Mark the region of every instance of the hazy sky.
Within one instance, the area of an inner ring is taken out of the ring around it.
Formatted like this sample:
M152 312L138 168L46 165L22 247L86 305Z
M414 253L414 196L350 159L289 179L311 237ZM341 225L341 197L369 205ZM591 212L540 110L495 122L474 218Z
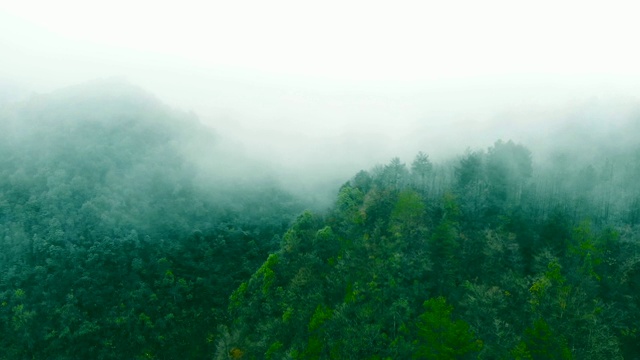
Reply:
M255 156L277 156L287 163L309 162L320 166L338 162L348 165L346 152L356 161L377 161L422 150L438 155L438 149L454 150L483 144L484 138L473 139L473 132L487 127L496 115L605 97L639 98L640 90L639 4L610 1L422 1L418 2L332 1L223 1L218 2L100 1L20 1L0 3L0 81L15 83L30 91L42 92L99 78L121 76L153 93L171 105L195 111L204 122L210 123L225 135L238 138Z

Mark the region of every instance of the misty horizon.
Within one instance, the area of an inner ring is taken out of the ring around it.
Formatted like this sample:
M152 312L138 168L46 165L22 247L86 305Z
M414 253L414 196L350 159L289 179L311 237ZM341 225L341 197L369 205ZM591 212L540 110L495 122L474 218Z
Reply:
M55 1L20 0L0 4L0 329L0 359L298 359L636 359L640 353L640 296L640 51L637 46L640 6L630 2L541 1L526 3L498 0L471 2L270 1L260 2Z
M418 98L430 99L415 92L395 92L392 97L376 88L345 91L341 95L322 88L301 87L296 93L292 85L282 85L251 93L252 86L245 86L250 99L273 100L268 111L257 111L227 108L215 108L214 99L206 105L214 108L201 110L176 105L145 88L140 89L161 102L170 104L176 111L189 112L218 135L218 139L237 152L273 167L284 176L308 177L308 181L321 177L335 183L343 181L355 172L388 162L391 158L399 157L407 163L420 151L427 153L432 160L439 162L450 160L468 150L484 150L498 140L511 140L529 147L533 151L534 161L544 161L549 151L557 145L548 141L556 141L559 134L567 131L588 133L594 136L604 135L634 120L640 112L639 102L631 96L587 97L541 104L533 101L493 108L487 104L475 103L477 111L447 110L454 103L451 98L441 109L420 111ZM122 77L97 79L55 90L53 94L95 84L130 84L135 87L140 86ZM6 97L6 102L22 101L48 94L23 91L22 96ZM584 148L588 140L585 136L574 139ZM397 108L405 109L399 118L393 115ZM447 97L432 90L431 94L441 99ZM303 108L312 113L310 117L303 116ZM276 94L271 89L288 89ZM336 121L333 117L343 118L344 122ZM448 88L451 93L456 93L455 88ZM306 107L298 105L306 100ZM415 106L409 112L408 105ZM284 115L277 117L278 110ZM290 108L285 105L294 103Z
M640 98L640 74L636 65L640 55L628 43L633 37L633 26L627 21L632 11L581 4L582 16L569 25L562 20L574 12L573 6L541 3L539 8L525 10L496 1L468 9L478 12L473 17L451 5L395 7L346 3L338 13L329 2L324 7L304 6L285 1L257 8L261 15L234 5L222 5L148 8L142 3L127 7L117 2L106 8L66 1L55 6L41 5L43 12L31 12L28 2L0 6L0 43L4 49L3 65L0 69L0 101L22 98L101 79L118 78L139 86L174 108L194 112L201 121L257 159L297 170L344 168L343 176L399 156L407 161L420 150L441 161L469 149L486 148L499 138L524 143L534 150L585 105L627 111ZM592 119L596 126L604 126L605 119ZM119 20L118 26L107 26L112 19ZM71 16L66 9L73 8L78 16ZM604 25L592 27L594 20ZM544 28L535 27L544 20Z

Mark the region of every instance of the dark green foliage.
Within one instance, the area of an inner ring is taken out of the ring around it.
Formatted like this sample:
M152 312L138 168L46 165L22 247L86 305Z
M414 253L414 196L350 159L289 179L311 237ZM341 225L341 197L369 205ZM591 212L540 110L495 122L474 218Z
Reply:
M468 152L454 163L432 164L427 155L419 152L409 168L399 159L356 175L336 192L335 205L325 213L304 211L298 201L270 181L238 181L225 160L231 153L216 146L216 137L189 115L176 112L135 88L112 84L90 90L70 90L1 110L0 117L0 334L0 359L212 359L610 359L633 358L638 354L640 273L637 170L640 151L618 152L616 162L603 156L575 162L569 153L561 153L543 166L533 166L530 151L518 143L499 141L485 151ZM624 160L631 164L626 169L615 164ZM245 161L235 156L234 166Z
M540 193L549 179L547 172L535 178L529 150L511 142L498 142L486 152L468 153L455 168L451 183L443 183L438 191L426 191L414 176L421 168L414 165L408 179L400 159L358 175L339 190L335 207L325 217L305 213L287 233L280 250L275 293L265 296L260 273L254 274L255 287L241 287L243 298L234 308L235 328L244 340L237 343L249 358L269 357L363 359L427 358L556 359L579 358L618 359L633 353L637 337L635 292L640 262L630 249L638 250L636 230L621 231L589 221L578 221L567 201L571 193L557 191L555 199ZM586 207L579 214L597 214L599 210ZM425 176L438 176L433 167L425 170ZM419 154L416 165L427 158ZM580 204L594 204L590 199Z
M571 237L571 227L569 219L566 213L559 208L556 208L544 222L540 234L540 245L549 248L555 255L563 257L568 248L569 241Z
M104 83L35 98L26 103L4 108L0 114L0 240L3 250L0 260L0 349L0 359L44 358L69 359L201 358L215 350L216 328L228 320L227 309L230 294L260 266L266 255L280 245L277 238L301 208L294 198L269 183L233 185L223 177L210 178L210 184L199 179L209 169L191 154L192 147L208 152L211 159L225 156L225 150L217 147L216 136L191 116L173 111L136 88L121 84Z
M452 195L446 195L444 199L442 219L433 231L429 243L429 252L432 265L431 279L434 284L434 293L440 296L447 294L454 287L458 285L456 277L460 274L460 264L458 255L460 251L460 240L457 230L458 225L457 221L459 210L454 198Z
M517 359L531 359L535 360L550 359L567 360L573 358L564 337L558 334L554 334L547 323L541 319L537 319L531 328L525 329L525 340L519 344L517 348L512 351L512 355Z

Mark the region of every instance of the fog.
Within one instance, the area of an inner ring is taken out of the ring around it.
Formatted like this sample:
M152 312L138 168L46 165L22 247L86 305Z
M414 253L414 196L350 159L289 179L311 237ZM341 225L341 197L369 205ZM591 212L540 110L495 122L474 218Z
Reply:
M542 154L550 136L576 123L607 127L615 118L624 121L640 95L640 55L633 45L638 28L632 5L615 4L603 6L572 2L563 3L541 2L532 8L499 1L477 4L381 6L364 2L328 2L315 6L280 1L267 4L202 5L191 1L178 8L144 1L134 5L116 1L100 7L69 0L46 5L27 2L0 5L0 46L2 50L0 101L11 101L98 79L117 77L144 88L172 107L193 112L240 153L260 161L267 161L285 177L330 184L346 179L358 171L398 156L408 162L420 150L436 160L444 160L469 148L485 148L501 137L530 145L535 155ZM586 109L594 110L588 117L579 114Z
M170 6L159 2L111 0L103 3L63 0L48 3L25 0L0 3L0 334L1 359L69 359L407 359L411 358L636 359L640 353L638 294L640 273L640 51L636 45L640 27L635 5L609 1L601 4L574 1L390 2L353 1L183 2Z

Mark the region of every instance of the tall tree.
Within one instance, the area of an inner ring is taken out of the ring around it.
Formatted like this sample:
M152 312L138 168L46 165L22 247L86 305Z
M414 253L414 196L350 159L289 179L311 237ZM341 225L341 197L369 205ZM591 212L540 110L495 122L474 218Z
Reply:
M428 155L424 154L423 152L419 152L414 159L411 165L411 174L415 185L420 192L424 195L426 195L428 191L429 179L432 173L433 169L433 165L429 159Z

